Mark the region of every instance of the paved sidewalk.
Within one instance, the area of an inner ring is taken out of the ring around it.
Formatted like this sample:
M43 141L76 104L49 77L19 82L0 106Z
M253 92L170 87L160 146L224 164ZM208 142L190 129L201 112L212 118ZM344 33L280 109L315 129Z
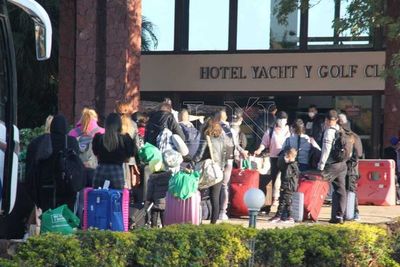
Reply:
M360 206L359 209L361 218L360 222L365 223L370 223L375 224L386 223L394 220L400 216L400 206ZM300 224L298 223L294 224L280 223L269 223L268 220L275 213L271 212L270 216L257 216L257 228L264 229L279 227L289 227ZM329 205L324 205L321 211L320 217L318 223L323 224L327 224L330 218L331 206ZM248 226L248 217L244 217L242 218L231 218L225 223L240 224L238 225ZM305 222L302 224L315 224L312 222Z

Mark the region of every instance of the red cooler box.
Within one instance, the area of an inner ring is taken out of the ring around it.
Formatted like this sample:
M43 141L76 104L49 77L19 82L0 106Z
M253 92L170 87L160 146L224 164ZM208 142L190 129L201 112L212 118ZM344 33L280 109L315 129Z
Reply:
M366 205L389 206L396 205L396 201L395 162L392 160L384 160L373 159L369 160L359 160L359 168L360 178L358 182L358 203L362 205Z

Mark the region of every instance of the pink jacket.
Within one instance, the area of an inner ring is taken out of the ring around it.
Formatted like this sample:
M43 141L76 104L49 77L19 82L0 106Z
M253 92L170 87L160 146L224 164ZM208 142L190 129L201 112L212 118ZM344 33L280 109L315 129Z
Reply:
M272 135L271 141L270 138L270 132L269 134L270 129L267 130L264 135L262 139L262 144L267 148L269 148L270 156L271 157L278 157L278 155L282 149L283 145L286 140L286 138L290 137L290 130L288 126L285 126L285 127L281 129L281 128L274 127L274 131Z
M98 128L98 130L93 133L93 136L98 133L103 134L104 134L105 131L104 128L103 128L98 125L96 120L92 119L89 124L88 131L90 132L96 128ZM79 136L77 128L79 128L82 132L82 128L80 122L79 121L76 125L76 128L72 129L69 133L68 135L72 137L78 138L77 137Z

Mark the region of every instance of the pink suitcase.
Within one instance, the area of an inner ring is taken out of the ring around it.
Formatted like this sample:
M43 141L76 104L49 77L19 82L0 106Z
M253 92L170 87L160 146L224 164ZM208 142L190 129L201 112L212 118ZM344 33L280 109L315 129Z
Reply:
M396 205L396 198L395 163L393 160L383 160L374 159L370 160L359 160L359 170L360 178L358 182L358 203L362 205L366 205L389 206Z
M124 231L128 232L129 228L129 190L127 189L123 189L122 192L123 192L122 199L122 211L123 213ZM88 203L87 198L88 200L88 193L94 188L88 187L84 189L84 201L83 220L83 224L82 229L87 231L88 227L88 218L87 213L88 207Z
M164 217L164 225L178 224L191 223L189 224L200 225L201 213L200 211L201 207L200 203L201 199L200 193L197 191L191 198L184 200L177 198L173 196L168 192L166 196L166 205Z

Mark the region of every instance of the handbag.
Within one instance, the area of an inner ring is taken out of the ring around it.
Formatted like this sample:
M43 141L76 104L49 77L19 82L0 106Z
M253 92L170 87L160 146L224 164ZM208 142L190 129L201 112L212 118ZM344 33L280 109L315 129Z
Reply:
M222 181L224 176L223 173L222 169L219 165L219 164L214 161L213 150L213 148L211 140L209 136L206 136L207 142L209 149L211 159L206 159L201 165L201 169L200 171L201 175L199 183L199 189L203 189L208 188Z

